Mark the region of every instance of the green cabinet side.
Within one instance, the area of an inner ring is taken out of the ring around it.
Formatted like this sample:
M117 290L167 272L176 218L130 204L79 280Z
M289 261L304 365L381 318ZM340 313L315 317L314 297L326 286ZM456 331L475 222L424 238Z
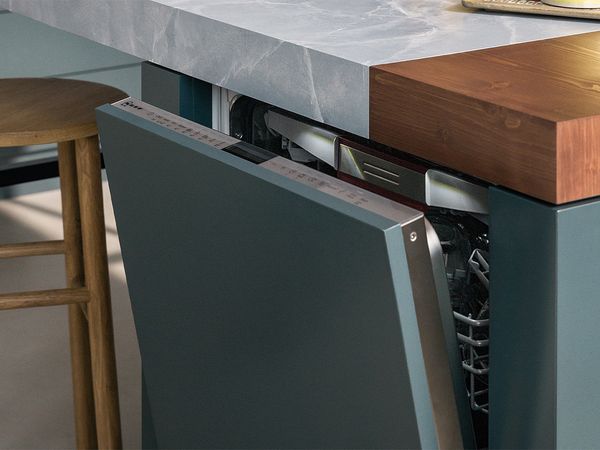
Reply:
M596 381L600 378L600 329L596 326L600 313L600 229L596 225L600 220L600 201L596 199L555 207L501 189L491 188L491 220L490 345L490 449L517 448L594 448L600 440L600 392Z

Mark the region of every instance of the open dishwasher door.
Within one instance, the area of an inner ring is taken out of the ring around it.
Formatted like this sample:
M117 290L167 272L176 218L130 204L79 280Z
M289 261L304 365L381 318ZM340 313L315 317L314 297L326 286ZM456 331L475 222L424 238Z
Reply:
M473 443L464 413L460 415L450 369L459 364L458 355L448 351L442 324L453 313L440 301L443 261L430 257L425 220L422 213L133 99L128 99L99 108L97 116L140 346L148 401L158 448L238 449L243 448L363 448L461 448Z

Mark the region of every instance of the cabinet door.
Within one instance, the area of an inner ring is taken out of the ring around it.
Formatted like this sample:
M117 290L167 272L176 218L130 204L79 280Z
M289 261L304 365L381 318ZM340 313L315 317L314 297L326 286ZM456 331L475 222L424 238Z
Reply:
M451 312L439 307L436 278L427 242L426 223L421 213L278 157L260 163L260 152L213 131L134 101L128 105L104 106L98 110L98 121L142 357L147 392L158 448L461 448L462 438L449 365L457 363L446 350L441 316ZM256 161L251 162L228 152L229 150Z

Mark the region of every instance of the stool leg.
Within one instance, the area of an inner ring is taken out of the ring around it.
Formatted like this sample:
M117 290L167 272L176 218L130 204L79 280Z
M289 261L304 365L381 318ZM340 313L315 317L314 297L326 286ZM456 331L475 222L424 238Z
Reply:
M97 441L92 383L91 365L88 324L80 305L68 305L69 325L73 384L76 443L78 449L97 449ZM67 286L68 288L84 287L84 274L79 205L75 152L75 142L58 143L60 181L61 191Z
M104 218L101 181L101 164L97 137L76 140L76 153L85 275L85 280L90 296L87 313L89 330L94 394L98 442L100 449L118 449L122 447L113 333Z

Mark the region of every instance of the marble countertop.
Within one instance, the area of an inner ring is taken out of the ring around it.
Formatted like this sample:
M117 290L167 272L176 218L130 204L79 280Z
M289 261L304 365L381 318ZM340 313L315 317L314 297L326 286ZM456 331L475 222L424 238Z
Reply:
M428 57L600 30L600 22L473 11L463 8L457 0L115 0L0 0L1 7L167 67L363 136L369 136L369 66Z

